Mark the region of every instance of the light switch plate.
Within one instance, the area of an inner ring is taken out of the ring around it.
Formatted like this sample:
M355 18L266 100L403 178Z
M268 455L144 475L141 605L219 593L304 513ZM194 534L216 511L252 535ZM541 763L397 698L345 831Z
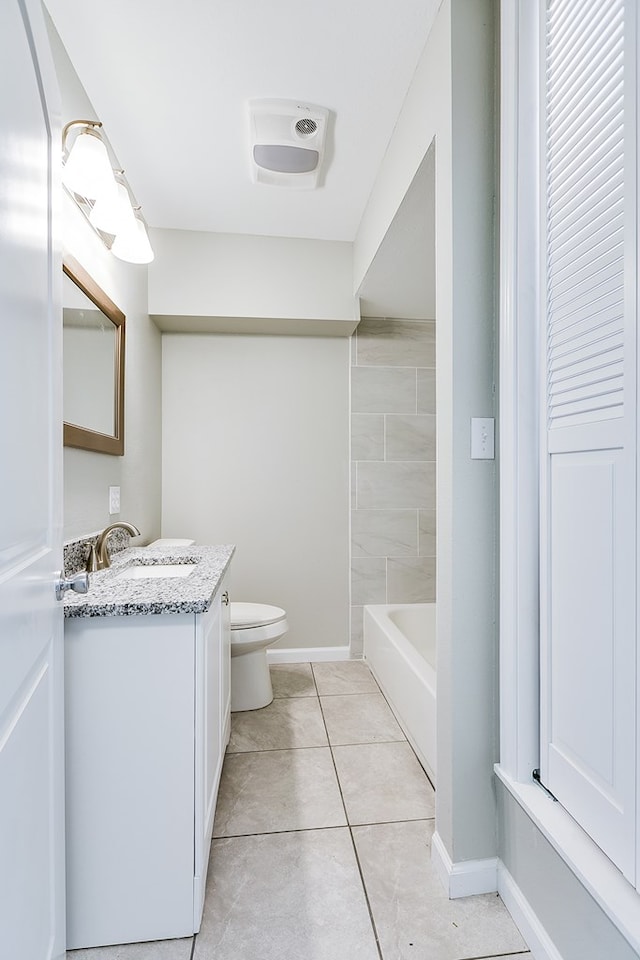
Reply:
M495 422L493 418L471 418L471 459L494 459L494 438Z
M109 514L111 515L120 513L120 486L109 486Z

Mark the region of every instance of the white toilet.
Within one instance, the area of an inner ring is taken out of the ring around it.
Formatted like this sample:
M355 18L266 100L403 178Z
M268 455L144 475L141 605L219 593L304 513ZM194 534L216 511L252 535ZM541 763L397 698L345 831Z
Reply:
M244 602L230 602L231 634L231 712L259 709L272 702L273 693L265 649L286 634L288 627L285 610L276 606Z
M272 702L273 693L265 649L286 634L288 627L285 610L275 606L244 602L230 602L231 641L231 711L235 712L259 709ZM194 539L162 538L152 542L148 546L166 548L195 545Z

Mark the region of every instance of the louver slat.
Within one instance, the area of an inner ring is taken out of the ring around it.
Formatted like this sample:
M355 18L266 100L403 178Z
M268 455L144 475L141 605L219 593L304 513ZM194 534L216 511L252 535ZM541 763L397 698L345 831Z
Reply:
M624 159L623 96L623 8L621 0L615 0L613 12L598 2L556 4L546 60L546 194L547 372L547 414L549 428L621 417L623 411Z

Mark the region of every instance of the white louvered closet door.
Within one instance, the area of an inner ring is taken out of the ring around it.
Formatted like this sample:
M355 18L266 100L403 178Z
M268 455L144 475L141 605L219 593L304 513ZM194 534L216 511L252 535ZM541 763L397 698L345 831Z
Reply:
M636 187L635 0L547 0L545 10L542 115L543 212L541 216L546 317L541 372L543 378L541 544L541 781L631 881L635 882L636 700Z

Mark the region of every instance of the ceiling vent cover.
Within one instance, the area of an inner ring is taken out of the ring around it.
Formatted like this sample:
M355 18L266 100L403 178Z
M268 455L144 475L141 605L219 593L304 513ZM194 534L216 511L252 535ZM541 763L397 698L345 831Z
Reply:
M286 100L256 99L249 101L249 109L252 176L255 182L311 190L317 186L323 159L328 116L328 110L319 106Z

